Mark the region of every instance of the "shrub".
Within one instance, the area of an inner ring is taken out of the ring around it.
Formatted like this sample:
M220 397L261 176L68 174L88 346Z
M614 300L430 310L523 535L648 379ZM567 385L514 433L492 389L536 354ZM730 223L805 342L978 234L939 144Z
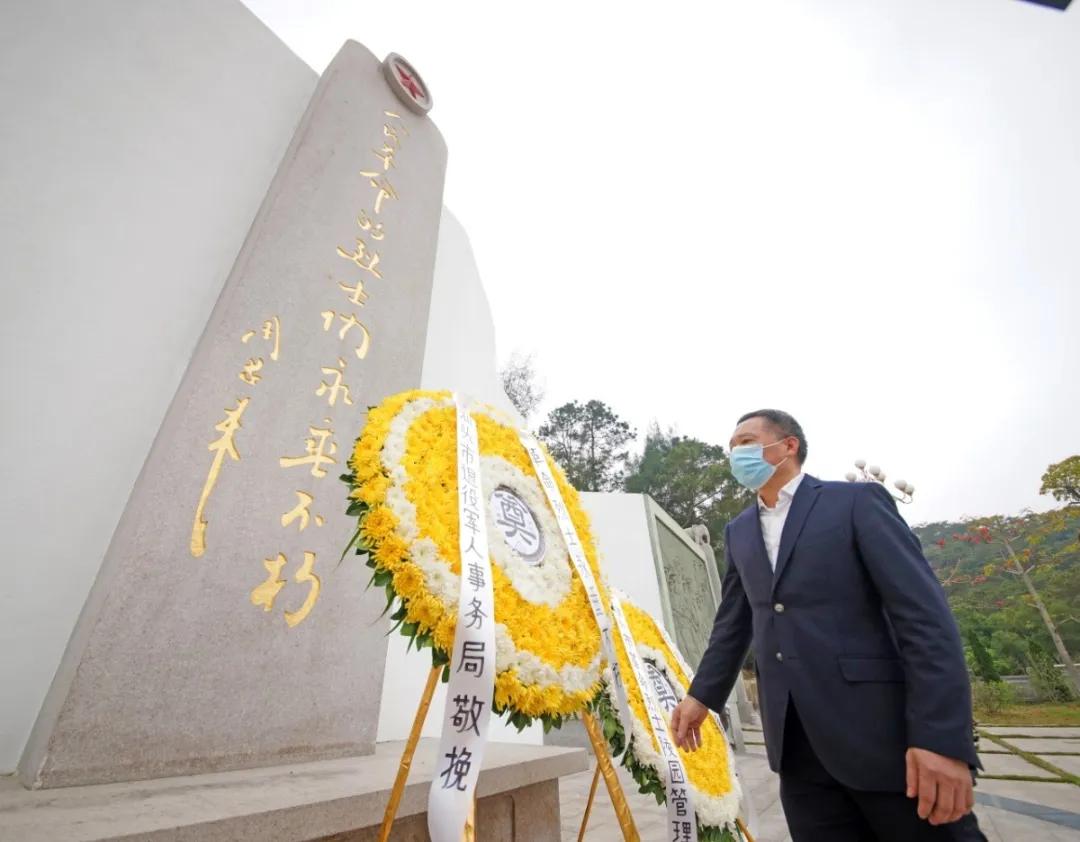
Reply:
M979 679L972 684L973 706L975 710L983 714L990 715L996 714L1015 701L1015 693L1013 688L1008 684L1002 681L987 681Z
M1032 687L1040 701L1053 702L1064 702L1072 700L1072 693L1062 671L1058 669L1053 658L1041 647L1033 643L1029 648L1028 656L1029 664L1027 671Z

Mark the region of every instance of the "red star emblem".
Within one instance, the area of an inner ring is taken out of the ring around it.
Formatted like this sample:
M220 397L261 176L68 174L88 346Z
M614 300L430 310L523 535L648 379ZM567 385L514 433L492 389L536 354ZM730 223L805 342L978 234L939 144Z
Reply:
M419 101L425 98L424 90L411 75L400 66L396 64L395 69L402 85L407 90L414 100Z

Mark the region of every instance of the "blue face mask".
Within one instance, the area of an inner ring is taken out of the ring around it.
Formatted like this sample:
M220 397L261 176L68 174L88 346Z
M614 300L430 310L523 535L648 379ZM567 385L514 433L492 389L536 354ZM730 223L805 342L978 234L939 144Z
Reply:
M779 466L786 462L786 457L780 464L774 465L765 460L763 453L764 449L781 443L783 439L768 445L754 444L739 445L732 448L729 461L733 476L740 484L749 489L756 492L770 480Z

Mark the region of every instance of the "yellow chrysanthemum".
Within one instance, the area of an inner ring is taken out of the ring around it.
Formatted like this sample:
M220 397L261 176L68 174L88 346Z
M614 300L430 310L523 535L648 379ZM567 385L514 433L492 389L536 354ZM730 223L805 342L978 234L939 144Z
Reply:
M381 541L373 543L374 549L371 554L380 568L393 572L397 569L398 564L408 557L408 548L404 540L396 535L391 534Z
M384 476L376 475L366 481L355 490L351 496L362 501L369 506L374 506L385 498L386 493L389 487L389 482Z
M367 513L364 518L363 533L371 540L381 543L387 540L393 533L397 523L391 511L384 506L376 506Z
M351 497L368 507L358 526L364 546L369 547L376 570L389 572L394 593L405 603L404 619L445 653L452 647L456 619L457 579L460 572L456 455L456 414L450 393L413 391L391 397L372 410L349 459ZM524 594L507 571L492 561L496 624L505 637L498 654L495 705L530 717L570 715L581 711L600 689L600 637L582 584L574 574L563 592L537 596L535 589ZM494 460L535 486L543 506L548 507L529 457L514 426L489 411L473 408L481 460ZM578 532L579 539L605 600L595 545L578 495L549 456L547 460ZM564 548L561 536L549 535L550 545Z
M400 595L410 595L419 593L423 585L423 576L419 569L413 563L402 563L394 573L392 581L395 592Z

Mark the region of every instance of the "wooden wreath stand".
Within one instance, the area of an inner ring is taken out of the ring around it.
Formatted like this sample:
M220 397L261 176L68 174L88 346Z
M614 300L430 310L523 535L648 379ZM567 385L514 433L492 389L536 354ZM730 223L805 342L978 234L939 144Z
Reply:
M639 842L640 838L611 758L608 746L600 725L592 714L586 711L581 716L596 758L597 764L579 832L579 842L584 839L587 824L600 777L604 778L616 817L622 830L625 842Z
M626 798L611 760L607 745L596 719L586 711L582 717L597 762L597 766L583 820L579 840L583 837L600 776L604 778L625 842L640 842L640 838L633 820ZM443 667L433 667L429 675L399 765L398 770L385 811L378 838L379 842L389 842L390 834L411 768L413 758ZM475 797L463 831L462 842L475 842L475 813L476 803Z

